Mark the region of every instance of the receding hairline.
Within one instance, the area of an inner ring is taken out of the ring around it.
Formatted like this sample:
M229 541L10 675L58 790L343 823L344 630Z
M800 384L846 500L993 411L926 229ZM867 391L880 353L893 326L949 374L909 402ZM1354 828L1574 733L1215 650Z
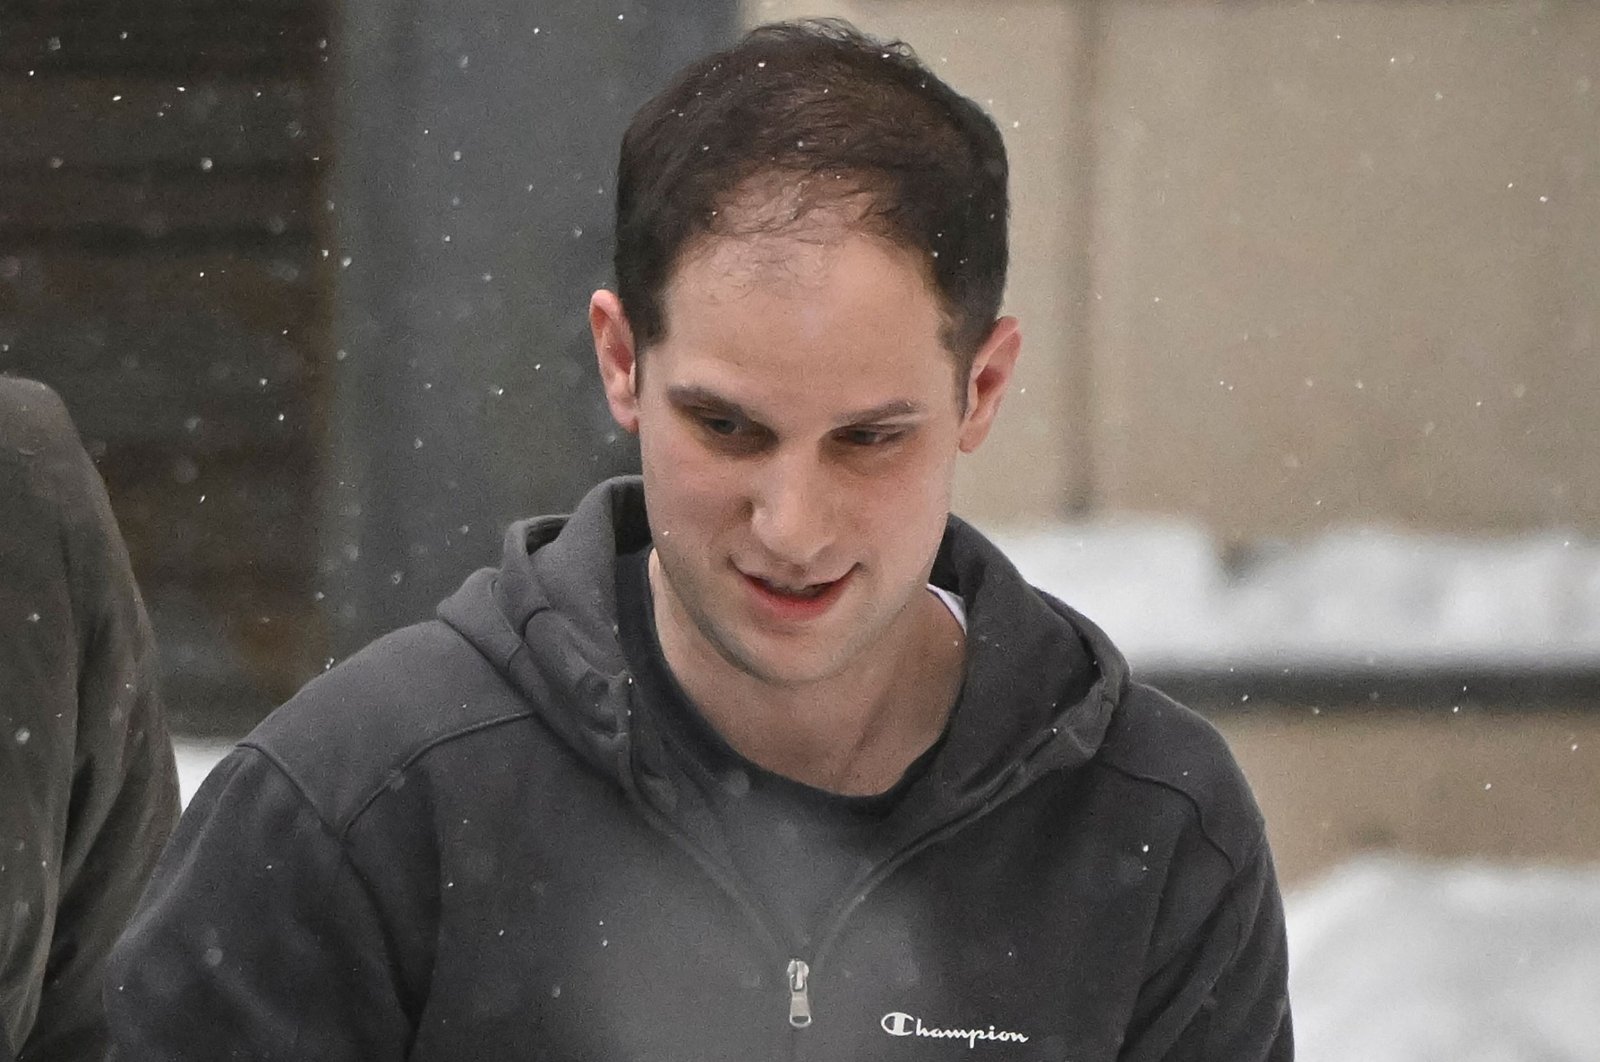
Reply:
M807 19L755 27L737 44L694 62L636 113L623 137L618 173L616 274L618 289L645 347L662 335L662 298L690 242L701 241L710 226L727 231L722 213L732 189L777 170L811 190L799 199L832 198L826 189L841 182L874 191L871 211L859 217L861 231L885 231L892 241L927 257L942 316L941 341L959 362L976 356L999 318L1007 266L1008 169L1004 144L993 118L939 77L902 41L873 38L840 19ZM767 216L768 227L787 228L786 218Z
M898 237L895 227L878 216L879 204L871 176L842 172L826 174L771 167L749 175L719 200L705 226L685 241L669 267L659 303L660 329L653 343L664 341L670 330L668 306L686 265L704 260L726 247L746 251L739 259L750 273L752 283L786 277L799 282L799 275L787 267L792 260L781 251L796 244L828 248L855 237L866 237L916 266L924 288L940 315L940 343L960 367L969 364L976 351L960 350L954 340L960 326L947 304L929 258L917 247Z

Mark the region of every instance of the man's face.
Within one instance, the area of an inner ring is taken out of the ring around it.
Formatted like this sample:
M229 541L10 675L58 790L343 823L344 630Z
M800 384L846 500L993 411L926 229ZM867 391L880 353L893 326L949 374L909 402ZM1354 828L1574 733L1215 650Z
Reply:
M911 619L907 605L921 595L944 528L956 454L981 442L1016 353L1015 324L1004 321L973 367L977 384L957 378L956 361L940 340L942 316L925 271L910 251L842 228L829 240L778 235L712 239L685 258L664 295L666 337L645 354L642 374L608 369L598 295L591 313L614 414L640 437L646 500L657 560L652 576L667 618L701 655L771 685L802 686L869 663Z

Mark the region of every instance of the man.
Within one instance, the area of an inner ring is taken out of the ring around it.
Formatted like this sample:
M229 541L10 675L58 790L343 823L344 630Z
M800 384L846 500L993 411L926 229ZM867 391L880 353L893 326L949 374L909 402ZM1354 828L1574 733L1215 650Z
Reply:
M619 425L640 437L644 476L600 485L573 514L514 525L499 569L474 574L430 622L388 636L307 687L222 763L196 799L118 956L107 986L118 1058L695 1060L945 1058L976 1051L1006 1059L1288 1059L1290 1052L1281 912L1259 814L1220 738L1196 716L1139 685L1099 630L1024 582L993 546L948 513L953 462L987 435L1020 349L1017 322L997 316L1006 262L1006 160L994 123L896 46L866 39L838 22L766 27L692 67L639 113L624 138L619 169L615 292L596 292L589 312L604 392Z
M103 486L57 395L35 382L0 376L0 1061L67 1062L100 1057L106 1047L100 983L106 958L137 900L178 815L177 776L156 690L151 632Z

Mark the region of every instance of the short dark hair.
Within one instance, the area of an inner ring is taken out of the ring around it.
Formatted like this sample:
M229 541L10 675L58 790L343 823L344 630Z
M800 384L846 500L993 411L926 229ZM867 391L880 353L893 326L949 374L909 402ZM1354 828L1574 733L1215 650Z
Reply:
M695 62L637 112L623 138L618 168L615 267L618 294L640 351L666 334L662 294L686 250L699 236L744 233L724 208L755 179L775 177L800 189L788 225L815 208L860 202L858 225L925 257L946 319L942 339L965 369L998 318L1008 260L1008 165L1001 134L986 112L931 73L904 42L871 39L843 20L817 19L761 25L731 47Z

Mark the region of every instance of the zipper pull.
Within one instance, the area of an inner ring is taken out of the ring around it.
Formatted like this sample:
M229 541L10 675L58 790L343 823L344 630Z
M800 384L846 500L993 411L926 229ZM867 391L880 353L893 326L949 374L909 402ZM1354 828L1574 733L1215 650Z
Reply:
M798 959L793 959L788 964L787 973L790 995L789 1024L796 1028L804 1028L812 1024L808 986L810 970L808 964Z

